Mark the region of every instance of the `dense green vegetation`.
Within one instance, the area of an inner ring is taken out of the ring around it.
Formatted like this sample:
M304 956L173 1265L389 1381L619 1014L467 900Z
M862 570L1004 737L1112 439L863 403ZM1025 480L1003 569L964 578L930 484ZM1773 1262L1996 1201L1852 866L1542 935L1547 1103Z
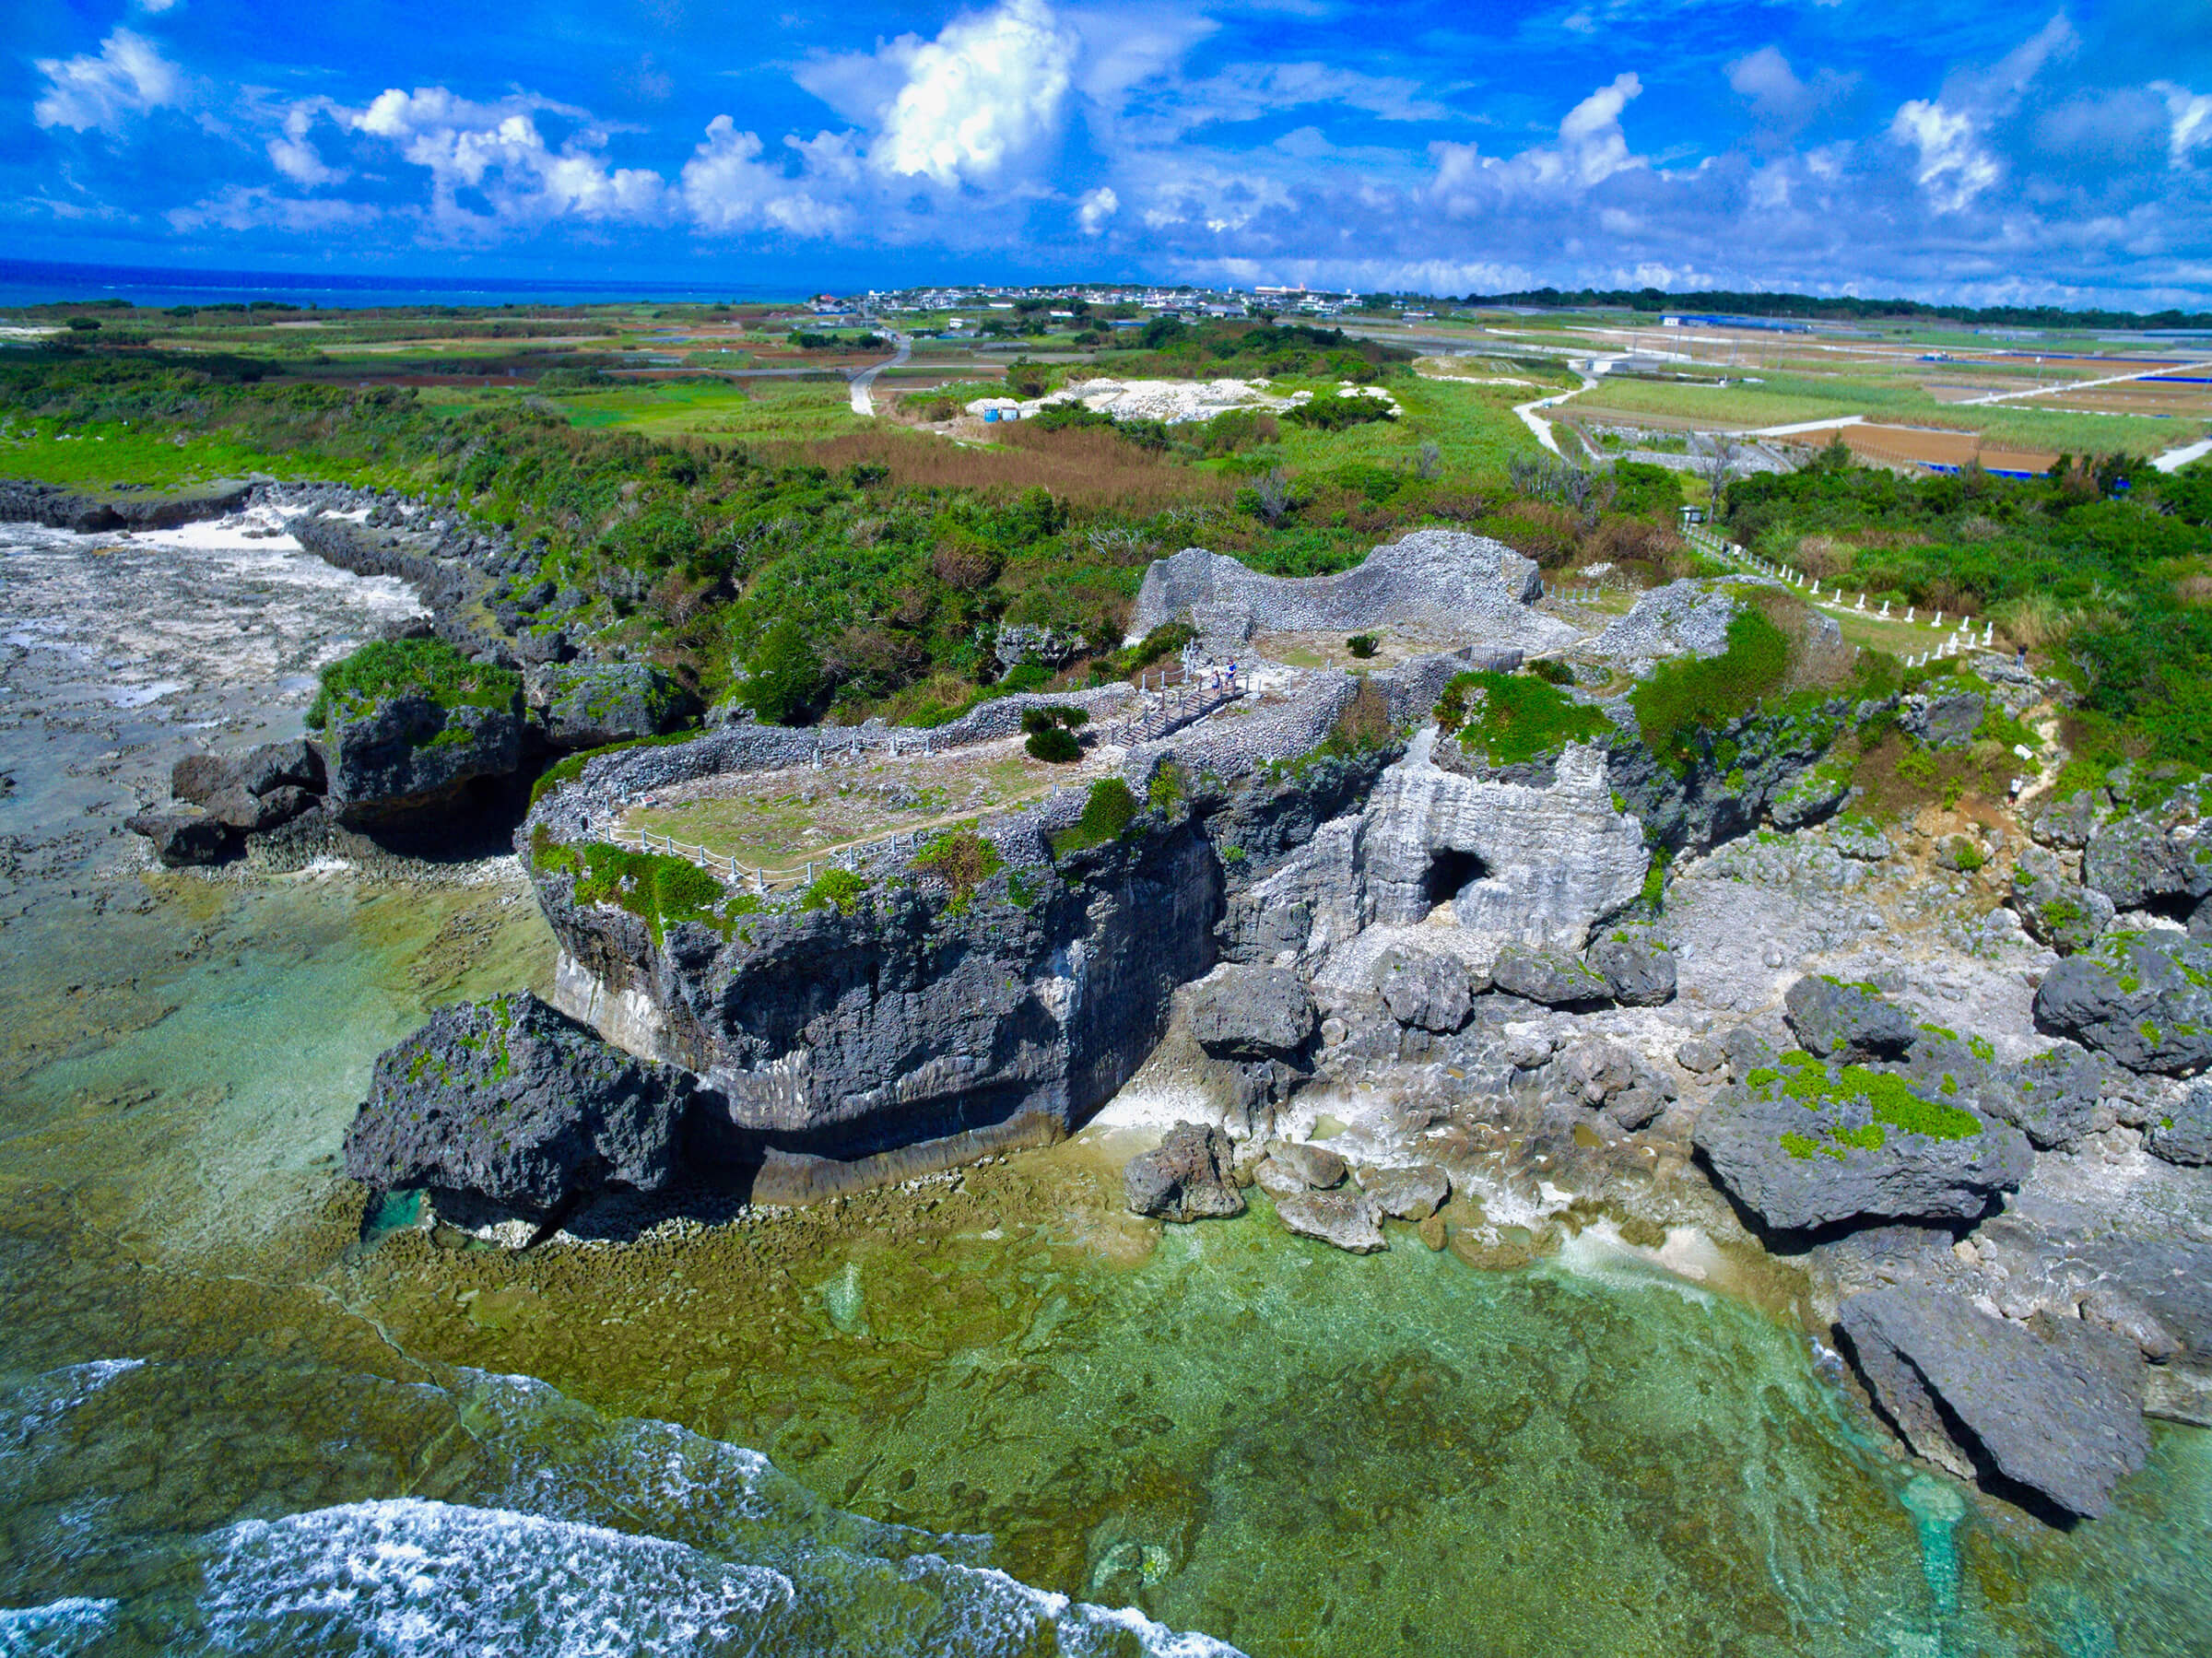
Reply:
M319 691L306 717L309 727L324 731L370 711L378 702L400 695L426 696L446 710L466 705L505 710L514 705L522 688L519 674L475 662L441 639L371 641L321 670Z
M1139 809L1137 801L1126 783L1115 776L1092 782L1082 815L1075 825L1053 835L1051 841L1056 857L1102 845L1118 838L1134 821Z
M655 945L663 942L667 929L684 922L696 922L727 936L735 916L759 900L731 897L718 879L687 860L664 854L633 851L603 841L572 846L556 842L541 826L532 842L533 861L541 872L570 875L575 880L574 896L577 904L611 903L642 919Z
M1538 675L1480 671L1459 675L1448 683L1434 711L1441 731L1456 734L1465 750L1483 753L1492 766L1507 767L1555 753L1568 742L1594 740L1611 728L1596 709L1573 702L1560 688Z
M1984 1124L1971 1111L1919 1095L1903 1077L1850 1063L1832 1068L1804 1050L1793 1050L1782 1055L1776 1067L1755 1068L1745 1077L1747 1088L1773 1099L1775 1090L1814 1111L1857 1102L1866 1107L1873 1121L1856 1130L1826 1123L1818 1139L1791 1131L1781 1135L1782 1146L1794 1158L1806 1158L1818 1154L1841 1159L1850 1148L1878 1149L1886 1143L1885 1128L1946 1141L1982 1135ZM1956 1079L1947 1076L1943 1081L1955 1090Z
M2084 731L2109 764L2130 752L2206 767L2212 763L2212 466L2201 462L2169 478L2125 456L2059 464L2048 478L2024 482L1968 474L1920 479L1847 465L1834 454L1801 472L1741 479L1727 488L1724 523L1735 540L1873 601L1985 616L2011 640L2036 651L2078 680L2089 717Z

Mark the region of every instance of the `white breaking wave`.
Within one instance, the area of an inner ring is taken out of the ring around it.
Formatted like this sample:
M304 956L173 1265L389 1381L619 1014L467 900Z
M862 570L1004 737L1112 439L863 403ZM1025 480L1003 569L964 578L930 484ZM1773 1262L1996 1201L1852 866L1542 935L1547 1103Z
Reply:
M115 1600L71 1597L28 1608L0 1608L0 1658L62 1658L83 1650L105 1633L118 1606Z
M791 1569L730 1562L680 1543L537 1515L406 1499L356 1503L229 1527L212 1537L200 1607L213 1651L400 1658L731 1658L772 1652L782 1658L866 1652L872 1658L1018 1658L1049 1629L1067 1658L1104 1658L1135 1644L1156 1658L1236 1658L1234 1650L1203 1636L1173 1633L1135 1612L1089 1606L1025 1586L1003 1573L921 1554L896 1564L836 1549L800 1553Z
M218 1535L200 1606L217 1651L388 1653L396 1658L468 1658L492 1652L560 1658L628 1658L633 1654L684 1653L713 1658L756 1652L782 1633L796 1597L790 1581L772 1570L724 1564L680 1545L515 1512L400 1499L353 1504L234 1526Z

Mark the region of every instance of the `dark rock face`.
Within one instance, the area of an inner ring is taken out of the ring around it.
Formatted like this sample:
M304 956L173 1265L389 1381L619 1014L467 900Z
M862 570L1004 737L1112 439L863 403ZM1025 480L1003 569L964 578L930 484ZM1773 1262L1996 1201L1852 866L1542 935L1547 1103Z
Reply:
M465 705L449 710L426 696L404 695L384 700L360 717L341 723L330 735L330 799L343 820L353 825L371 824L449 804L464 786L478 779L510 777L520 766L522 724L518 709Z
M2109 1055L2132 1070L2185 1076L2212 1062L2212 948L2180 932L2111 934L2093 949L2067 958L2047 975L2034 1000L2035 1017L2041 1029L2073 1038Z
M1899 711L1899 725L1907 735L1935 748L1956 747L1969 744L1986 713L1986 700L1977 692L1955 691L1928 696L1915 695L1905 698Z
M2085 847L2110 805L2101 789L2077 793L2046 805L2026 825L2034 840L2044 845L2078 850Z
M2155 1155L2171 1163L2192 1166L2212 1165L2212 1082L2201 1079L2189 1085L2178 1101L2154 1118L2146 1138L2147 1148Z
M1771 1073L1754 1068L1744 1082L1724 1089L1701 1113L1694 1134L1695 1146L1724 1189L1771 1230L1799 1232L1885 1220L1948 1221L1980 1219L2002 1191L2017 1188L2032 1168L2033 1151L2018 1129L1964 1112L1978 1129L1946 1138L1877 1122L1871 1100L1842 1082L1808 1102L1785 1094ZM1924 1100L1912 1091L1920 1107L1941 1104L1941 1092Z
M1752 714L1718 729L1690 734L1691 751L1677 765L1653 754L1637 735L1627 732L1608 745L1608 779L1654 841L1670 852L1702 851L1753 829L1772 807L1783 827L1818 819L1830 799L1840 802L1848 792L1848 779L1809 777L1838 738L1891 705L1887 702L1854 703L1838 698L1815 709L1782 715Z
M2103 1090L2104 1065L2076 1046L2065 1044L2033 1057L2002 1074L1992 1073L1978 1080L1985 1084L1976 1090L1983 1108L2020 1128L2039 1149L2069 1149L2095 1126Z
M1442 1034L1456 1031L1465 1024L1472 1007L1472 985L1467 967L1458 957L1441 952L1397 948L1388 951L1377 965L1376 986L1398 1022Z
M1846 1299L1838 1322L1857 1366L1885 1413L1918 1454L1959 1476L2023 1490L2071 1515L2096 1517L2109 1510L2117 1485L2143 1465L2149 1446L2142 1417L2142 1365L2131 1346L2078 1322L2034 1328L1987 1316L1961 1298L1925 1288L1889 1288Z
M2113 901L2103 892L2068 880L2053 854L2041 847L2029 847L2016 859L2011 903L2027 933L2063 956L2088 948L2114 915Z
M1606 937L1593 945L1586 953L1587 963L1603 975L1613 999L1627 1006L1657 1006L1673 1000L1677 987L1677 967L1671 953L1649 941L1631 937Z
M1191 991L1187 1016L1192 1033L1205 1050L1218 1059L1260 1060L1289 1058L1305 1050L1316 1029L1316 1014L1303 981L1288 970L1224 965Z
M215 864L230 855L238 846L238 831L218 817L186 812L142 813L126 819L126 829L149 840L157 858L166 866L178 867Z
M1246 1206L1232 1170L1233 1147L1218 1128L1178 1123L1158 1147L1134 1158L1124 1170L1124 1194L1128 1208L1137 1214L1176 1222L1241 1214Z
M905 882L869 887L847 913L831 907L734 917L725 934L686 921L655 942L638 915L606 905L576 906L571 876L537 871L538 897L563 951L557 982L561 1004L633 1048L700 1073L717 1098L700 1118L700 1156L727 1165L771 1165L774 1186L798 1199L918 1168L924 1158L978 1146L1049 1138L1078 1124L1133 1075L1162 1036L1173 992L1209 969L1222 901L1218 864L1192 822L1154 825L1050 866L996 874L958 903L941 888ZM905 1158L902 1170L867 1160Z
M1920 1033L1908 1016L1869 986L1843 982L1822 976L1807 975L1794 982L1785 996L1785 1017L1803 1046L1815 1054L1849 1061L1899 1057L1910 1048Z
M243 506L253 488L250 484L224 482L144 494L90 494L48 484L0 479L0 521L38 523L49 527L88 533L130 529L158 529L223 517Z
M2164 900L2182 900L2193 905L2212 893L2212 836L2198 837L2194 823L2168 826L2156 817L2137 813L2104 825L2090 835L2084 855L2084 884L2104 894L2118 910L2140 909Z
M255 795L266 795L282 787L295 787L310 793L320 793L326 785L325 770L321 753L304 738L257 746L229 758L230 772L238 786Z
M529 700L553 747L581 750L659 735L674 729L697 705L671 677L642 663L541 666L528 676Z
M611 1186L652 1192L665 1186L675 1170L694 1088L681 1070L637 1060L525 992L488 1002L441 1008L421 1030L379 1057L371 1090L345 1137L346 1172L377 1191L429 1188L469 1193L529 1217L545 1218L569 1202Z
M1572 956L1560 951L1534 948L1521 944L1507 944L1492 964L1491 976L1496 989L1551 1006L1583 1007L1602 1005L1611 999L1611 988L1604 976Z

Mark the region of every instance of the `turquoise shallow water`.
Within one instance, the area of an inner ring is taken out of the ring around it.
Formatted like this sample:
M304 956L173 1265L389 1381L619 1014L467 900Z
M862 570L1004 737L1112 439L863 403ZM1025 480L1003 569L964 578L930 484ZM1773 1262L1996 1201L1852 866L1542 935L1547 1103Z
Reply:
M911 1192L614 1251L553 1247L524 1258L436 1248L418 1230L361 1247L361 1197L334 1178L335 1150L374 1054L438 1002L541 978L549 941L515 888L381 888L343 875L252 890L84 867L45 885L17 883L0 962L0 1653L1095 1652L2032 1655L2201 1654L2212 1618L2212 1436L2167 1427L2112 1517L2062 1535L2018 1520L1899 1460L1811 1343L1754 1307L1688 1287L1587 1235L1567 1258L1520 1273L1484 1273L1400 1236L1386 1255L1357 1259L1284 1235L1265 1214L1159 1234L1115 1213L1112 1159L1083 1142ZM0 761L37 764L21 727L0 734Z

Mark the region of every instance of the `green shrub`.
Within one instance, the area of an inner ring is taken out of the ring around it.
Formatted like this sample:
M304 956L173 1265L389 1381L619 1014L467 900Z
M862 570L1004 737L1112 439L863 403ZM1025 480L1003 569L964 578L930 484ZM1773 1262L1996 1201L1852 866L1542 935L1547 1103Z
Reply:
M1147 786L1147 806L1164 815L1169 814L1190 797L1190 778L1182 766L1174 760L1165 760L1157 767Z
M663 943L667 928L685 922L697 922L728 936L729 923L721 911L727 895L719 880L683 858L630 850L605 842L591 842L581 848L559 848L551 861L540 857L540 867L573 869L580 852L582 866L575 886L575 901L580 904L611 902L643 920L654 943Z
M866 882L853 871L833 866L818 877L806 890L801 908L810 911L834 907L841 914L851 916L866 890Z
M975 888L1004 866L1004 860L993 844L971 829L941 835L921 850L912 860L912 868L938 876L950 888L956 906L962 906Z
M1338 431L1364 423L1394 419L1393 406L1380 398L1333 392L1323 393L1284 413L1283 419L1324 431Z
M797 622L787 617L770 628L747 661L748 676L735 690L735 699L765 722L787 725L800 721L822 693L821 662Z
M1356 634L1347 639L1347 648L1355 658L1363 660L1372 658L1378 653L1379 641L1375 636L1368 634Z
M1031 733L1024 743L1025 750L1032 758L1051 763L1067 763L1078 760L1082 758L1081 745L1073 734L1056 725L1052 725Z
M1524 664L1527 672L1555 686L1569 687L1575 683L1575 676L1569 664L1554 659L1539 659Z
M1082 816L1075 825L1053 835L1052 843L1056 857L1102 845L1120 837L1136 817L1139 807L1133 793L1119 777L1108 777L1092 782Z
M465 705L500 709L512 708L522 688L518 673L473 661L441 639L371 641L321 670L319 690L306 718L309 727L328 732L335 725L368 713L380 701L401 695L422 695L447 710Z
M1519 764L1556 751L1569 742L1594 740L1609 728L1598 711L1574 702L1557 688L1543 678L1483 670L1458 676L1447 685L1434 712L1441 729L1456 733L1465 750L1484 753L1494 767Z

